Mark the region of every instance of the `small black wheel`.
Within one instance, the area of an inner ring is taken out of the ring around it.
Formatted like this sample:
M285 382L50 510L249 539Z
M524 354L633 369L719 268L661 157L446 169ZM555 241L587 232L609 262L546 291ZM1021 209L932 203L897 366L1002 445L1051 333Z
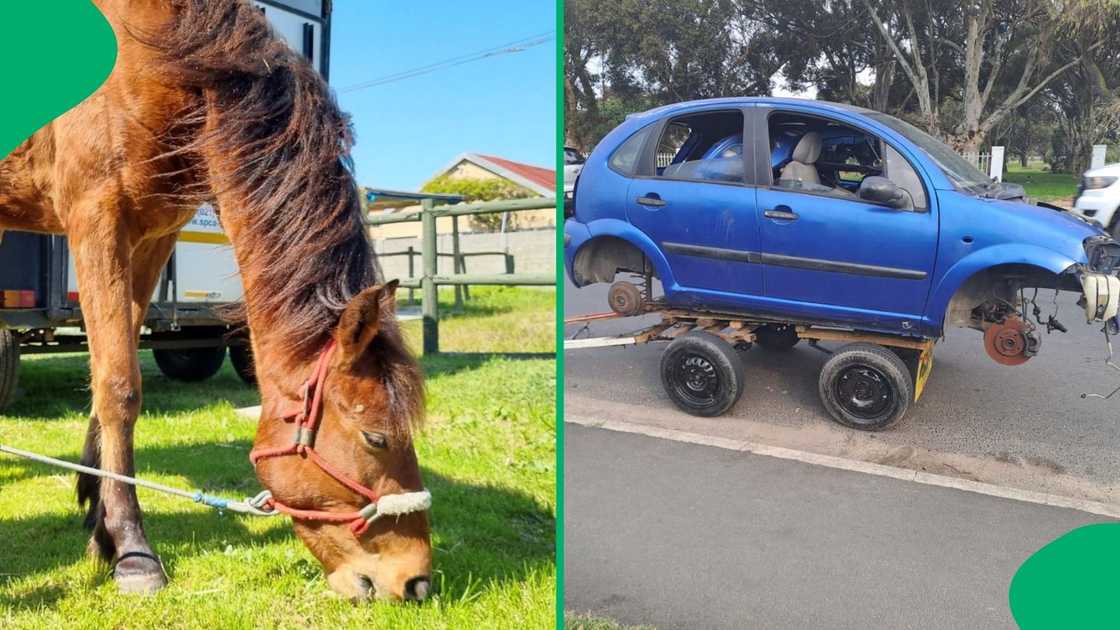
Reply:
M623 316L633 316L641 313L642 303L641 292L638 286L626 281L618 281L612 284L608 292L608 301L611 309L616 313Z
M18 383L20 360L20 351L19 340L11 330L0 329L0 412L14 400Z
M800 340L795 327L790 325L785 325L770 324L761 327L755 330L756 342L766 350L779 352L791 350Z
M666 392L676 405L689 414L708 417L721 415L733 406L742 395L744 384L744 367L742 361L731 345L720 337L704 332L691 332L676 339L666 348L661 360L661 379Z
M822 368L819 380L819 395L826 409L838 423L856 429L874 431L886 429L903 418L913 398L913 381L909 369L897 354L881 346L868 343L852 343L837 350Z
M255 386L257 381L251 345L247 342L229 346L229 355L230 361L235 371L242 381L248 385Z
M205 380L215 375L221 368L226 356L226 350L225 346L182 349L153 349L153 355L158 366L165 375L172 379L189 382L196 382Z

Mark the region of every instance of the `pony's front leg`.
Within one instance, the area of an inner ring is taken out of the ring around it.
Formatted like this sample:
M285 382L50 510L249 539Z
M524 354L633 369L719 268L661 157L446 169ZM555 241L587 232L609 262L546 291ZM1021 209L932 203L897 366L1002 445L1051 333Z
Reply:
M136 350L137 338L133 317L133 287L129 236L114 204L106 204L89 215L74 218L68 227L71 252L75 259L83 318L86 326L91 360L91 382L93 393L93 429L99 434L100 469L128 475L134 475L133 432L141 403L141 380ZM100 484L99 505L95 506L94 531L90 546L113 563L113 575L120 589L127 592L152 592L167 584L161 562L152 551L142 528L140 509L134 487L104 478Z

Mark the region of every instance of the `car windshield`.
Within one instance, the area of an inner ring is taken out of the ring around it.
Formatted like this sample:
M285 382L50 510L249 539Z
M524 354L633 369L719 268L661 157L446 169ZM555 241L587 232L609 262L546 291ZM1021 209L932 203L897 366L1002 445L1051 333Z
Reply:
M925 152L941 169L950 180L960 189L979 194L990 191L995 182L941 141L912 125L890 115L876 112L868 115L873 119L884 124L907 138Z

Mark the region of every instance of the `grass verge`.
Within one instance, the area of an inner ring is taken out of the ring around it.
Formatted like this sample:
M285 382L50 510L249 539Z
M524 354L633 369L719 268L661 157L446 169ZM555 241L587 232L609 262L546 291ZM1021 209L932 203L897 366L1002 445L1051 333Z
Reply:
M1076 192L1079 176L1067 173L1052 173L1044 170L1044 164L1037 162L1031 162L1024 168L1017 162L1008 162L1004 181L1023 185L1027 194L1032 200L1052 202L1056 201L1071 203Z
M317 563L293 534L287 521L222 515L175 498L140 490L147 532L170 573L171 586L151 598L118 595L104 565L84 556L86 537L74 497L74 476L22 460L0 458L0 626L5 628L84 627L391 627L395 628L552 627L555 619L554 515L555 362L550 359L517 360L492 356L435 356L422 360L427 376L429 422L416 441L425 479L435 498L432 515L436 595L422 606L354 605L331 596ZM142 355L146 402L136 433L137 468L142 477L232 497L254 494L258 487L246 457L256 424L238 416L234 409L257 403L256 391L242 385L228 365L211 381L189 385L167 380L146 351ZM0 417L0 442L74 461L78 460L88 410L87 359L83 354L28 357L22 362L22 397ZM509 338L510 319L552 317L553 292L523 289L478 290L476 301L441 329L448 349L491 349L489 341ZM552 350L554 327L524 328L518 349ZM405 331L418 346L418 328L409 325Z

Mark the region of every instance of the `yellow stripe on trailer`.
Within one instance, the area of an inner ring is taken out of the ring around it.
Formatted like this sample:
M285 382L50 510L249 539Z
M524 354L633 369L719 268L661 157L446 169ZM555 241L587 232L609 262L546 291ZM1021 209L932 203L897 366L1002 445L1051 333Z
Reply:
M918 402L924 390L925 385L932 371L933 357L933 350L932 345L923 349L920 354L915 380L914 402Z
M179 236L179 242L194 243L229 245L230 241L224 233L212 232L188 231L182 231Z

